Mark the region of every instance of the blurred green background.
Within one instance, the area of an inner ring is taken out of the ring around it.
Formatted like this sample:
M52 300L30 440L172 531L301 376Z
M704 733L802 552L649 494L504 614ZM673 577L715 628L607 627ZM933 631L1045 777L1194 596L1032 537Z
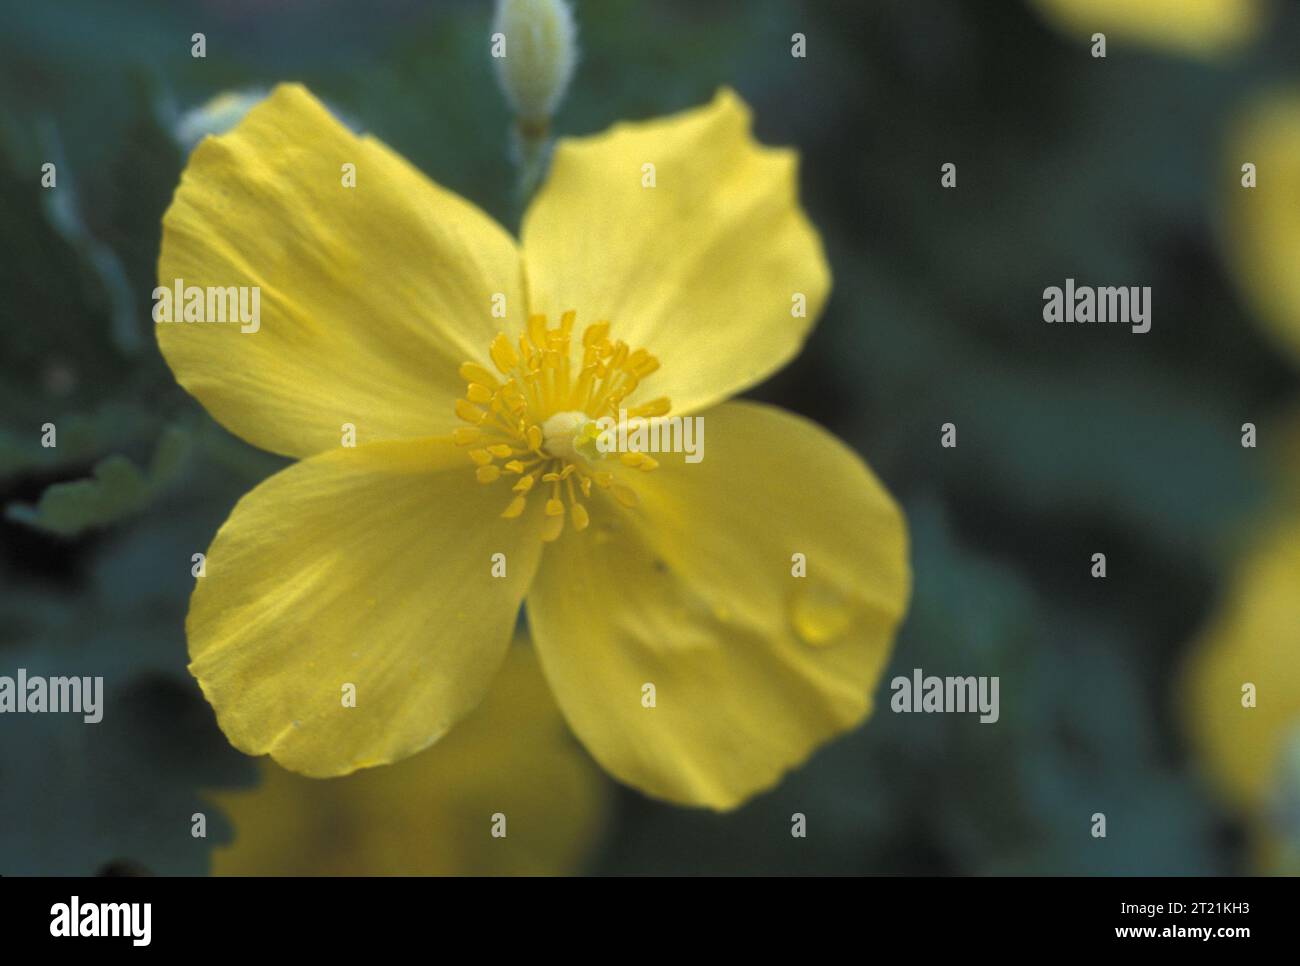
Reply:
M1217 211L1240 175L1223 148L1225 127L1255 91L1297 79L1300 4L1280 4L1265 34L1232 59L1211 62L1113 39L1103 62L1024 2L905 0L849 2L578 0L582 61L554 127L563 136L698 105L729 83L753 105L759 139L800 148L803 201L827 242L836 290L804 353L754 395L814 418L857 448L905 506L912 534L916 591L872 720L735 814L717 815L668 807L622 789L583 870L604 873L1227 873L1248 871L1243 829L1203 788L1178 722L1182 699L1174 685L1189 643L1223 591L1238 533L1267 497L1256 451L1240 448L1242 422L1266 423L1300 395L1296 376L1254 326L1223 263ZM300 80L354 126L374 133L432 177L517 229L508 111L491 71L488 0L227 0L6 2L0 17L0 504L0 672L104 674L105 723L89 729L71 714L0 717L0 873L202 872L235 831L199 790L255 784L255 765L228 746L185 668L184 620L191 563L242 493L283 464L224 433L174 382L155 347L149 314L162 217L185 161L174 131L180 115L218 93ZM1154 287L1154 329L1139 338L1112 326L1044 326L1041 291L1066 279ZM892 715L887 681L917 666L936 674L1001 675L1002 721L990 727L964 715ZM939 189L939 165L958 164L958 190ZM188 815L207 811L209 838L192 839ZM58 163L58 191L41 190L40 165ZM1107 552L1109 579L1089 577L1090 554ZM959 425L958 449L939 448L941 423ZM789 836L791 812L808 815L808 839ZM38 445L44 422L58 424L58 449ZM791 33L807 35L807 59L790 57ZM1089 835L1094 811L1107 813L1108 838ZM206 33L207 58L190 57L192 32Z

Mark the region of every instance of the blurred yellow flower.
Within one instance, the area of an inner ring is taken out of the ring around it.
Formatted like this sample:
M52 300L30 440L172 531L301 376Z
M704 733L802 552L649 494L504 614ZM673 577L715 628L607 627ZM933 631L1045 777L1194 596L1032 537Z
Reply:
M1225 202L1226 254L1253 310L1279 345L1300 363L1300 213L1300 90L1265 95L1245 110L1228 139L1228 159L1235 176ZM1241 187L1242 165L1254 165L1255 188Z
M1269 464L1280 496L1274 518L1247 551L1226 603L1197 646L1186 679L1188 725L1215 784L1251 825L1255 864L1260 871L1300 874L1300 500L1300 419L1266 427L1275 459ZM1300 362L1300 216L1300 91L1278 91L1259 98L1244 111L1228 138L1228 157L1234 178L1224 203L1225 253L1253 311L1278 346ZM1243 707L1243 687L1254 691L1255 707Z
M178 381L233 433L298 461L245 496L214 539L186 619L192 669L233 745L310 776L332 776L399 760L437 741L480 703L499 667L524 600L543 671L567 721L598 762L619 780L670 801L729 809L772 784L824 742L865 719L910 590L904 522L896 504L858 457L815 424L765 405L724 401L767 376L797 352L827 298L831 279L819 238L798 205L796 153L757 145L744 102L725 89L707 107L558 144L549 178L527 212L519 243L474 206L430 182L379 142L349 133L302 86L281 86L228 135L204 140L193 153L163 225L160 285L260 290L260 325L158 324L158 342ZM703 413L709 446L702 462L594 452L589 424L623 408L646 415ZM570 348L577 311L585 319L581 343ZM356 707L339 707L350 686Z
M503 669L482 704L439 744L392 766L328 780L301 777L267 761L262 764L262 783L254 789L209 794L235 826L236 840L214 851L213 872L227 875L562 874L578 870L599 837L606 816L610 786L570 734L550 696L531 647L522 638L511 647ZM496 815L505 835L492 835Z
M1260 871L1300 873L1300 515L1290 511L1272 523L1250 546L1221 608L1196 645L1184 678L1186 726L1205 764L1210 779L1226 800L1246 817L1252 831L1255 859Z
M1218 56L1253 41L1262 30L1267 6L1265 0L1032 0L1048 20L1064 32L1086 40L1098 32L1122 41L1131 41L1193 55Z

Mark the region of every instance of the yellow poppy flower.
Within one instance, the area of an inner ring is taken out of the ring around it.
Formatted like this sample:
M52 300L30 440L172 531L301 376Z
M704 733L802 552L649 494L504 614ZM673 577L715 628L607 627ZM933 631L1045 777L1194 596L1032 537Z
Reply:
M1046 18L1062 31L1088 40L1095 33L1193 55L1218 56L1251 42L1259 35L1265 19L1266 5L1262 0L1033 0Z
M1263 871L1300 873L1300 659L1300 516L1289 515L1277 520L1255 540L1229 590L1226 602L1196 645L1184 677L1186 724L1216 789L1247 818L1252 830L1256 865Z
M1250 304L1278 345L1300 362L1300 272L1295 271L1300 252L1300 91L1285 91L1262 96L1244 112L1228 139L1229 168L1237 173L1225 202L1226 254ZM1250 188L1240 186L1241 166L1253 163L1257 186Z
M397 764L325 781L298 776L267 761L262 766L262 782L257 788L209 794L236 827L234 843L213 850L214 875L562 874L577 870L597 840L605 820L610 787L568 731L545 685L533 650L521 640L511 647L505 665L482 704L439 744Z
M261 447L300 459L243 497L212 543L186 619L192 669L232 744L309 776L334 776L408 757L439 739L480 703L500 665L524 601L543 671L568 723L597 761L619 780L670 801L728 809L773 783L825 741L865 719L909 591L905 527L895 503L859 458L814 424L766 405L723 401L770 374L797 351L829 293L830 276L819 239L797 203L795 152L757 145L746 106L726 89L704 108L557 144L550 176L527 212L519 243L474 206L433 184L374 138L353 136L299 85L281 86L227 135L204 140L193 153L163 225L160 286L259 287L260 325L159 323L158 342L178 381L232 432ZM708 433L704 459L602 455L591 447L590 420L625 407L631 415L702 414ZM340 688L354 686L357 707L340 708ZM793 576L795 554L806 560L806 577Z

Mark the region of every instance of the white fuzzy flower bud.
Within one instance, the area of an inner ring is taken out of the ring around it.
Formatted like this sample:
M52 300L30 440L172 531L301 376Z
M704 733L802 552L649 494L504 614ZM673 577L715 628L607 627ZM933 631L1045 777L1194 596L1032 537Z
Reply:
M562 99L575 69L577 58L576 28L569 5L563 0L498 0L493 31L493 53L501 86L522 126L544 129Z

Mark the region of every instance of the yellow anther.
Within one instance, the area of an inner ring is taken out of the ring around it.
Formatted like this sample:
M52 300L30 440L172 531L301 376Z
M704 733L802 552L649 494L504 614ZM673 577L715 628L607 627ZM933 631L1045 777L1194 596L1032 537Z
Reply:
M476 477L479 483L489 483L493 482L500 477L501 471L498 466L489 464L489 465L480 466L476 471Z
M521 391L513 380L500 389L502 401L514 412L521 412L527 408L527 401Z
M481 424L486 419L487 413L464 399L458 399L455 404L455 412L458 417L465 421L475 425Z
M584 331L582 339L582 343L584 347L591 347L604 340L609 330L610 326L609 321L602 321L588 326Z
M645 455L638 468L642 471L651 471L657 469L659 465L659 462L649 455Z
M562 516L565 511L564 502L560 499L556 498L552 498L547 500L545 508L545 512L547 516Z
M482 466L486 465L492 462L493 458L491 453L486 449L475 449L469 451L468 455L477 465Z
M541 428L534 424L527 429L526 438L529 449L534 450L539 450L543 441L543 434Z
M629 467L635 467L641 464L646 458L645 454L638 452L625 452L620 455L620 461L625 465Z
M500 458L505 458L511 456L515 450L508 444L500 443L502 444L493 444L486 449L493 457Z
M460 365L459 374L466 383L478 383L496 389L500 384L490 371L481 365L473 362L467 362Z
M580 532L586 529L590 522L589 515L585 507L579 503L573 503L570 509L570 512L573 525L576 531Z
M528 494L536 483L536 477L532 475L521 477L512 488L517 492Z
M517 460L512 460L504 464L503 470L512 473L522 473L525 467L521 461Z
M466 394L468 399L472 402L482 404L487 403L493 400L494 396L493 390L477 382L468 384Z
M508 375L518 364L519 360L509 339L504 333L498 333L490 345L490 355L494 364L502 374Z
M651 418L665 415L669 412L671 407L670 400L666 397L659 397L631 408L628 411L629 417Z
M505 519L514 519L519 517L525 508L526 504L526 496L520 495L513 498L505 510L501 513L501 517Z
M639 503L639 499L634 491L625 485L619 484L615 484L612 488L612 492L617 501L624 506L629 508L636 507Z
M546 517L544 521L541 536L542 540L546 542L551 542L558 538L563 530L564 515Z
M480 440L482 433L478 427L458 427L452 430L452 437L455 444L461 446L471 445Z
M544 350L546 346L546 316L541 314L533 314L528 317L527 324L527 335L531 344L539 350Z

